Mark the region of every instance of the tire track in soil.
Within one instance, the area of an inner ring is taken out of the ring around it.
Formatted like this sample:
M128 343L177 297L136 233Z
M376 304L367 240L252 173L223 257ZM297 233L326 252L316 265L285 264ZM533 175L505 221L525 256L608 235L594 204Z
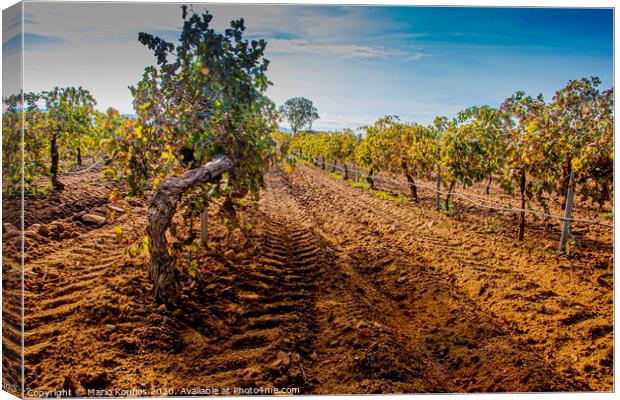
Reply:
M287 226L290 231L290 235L268 240L269 247L281 250L285 242L291 254L305 257L302 265L309 263L314 264L316 273L299 275L294 278L306 282L311 282L315 292L313 308L302 315L312 332L296 332L297 338L309 334L303 341L305 345L301 352L305 386L301 387L301 393L381 393L446 391L439 382L440 373L424 366L432 363L424 359L412 349L403 344L401 334L385 324L384 312L389 309L386 298L373 290L366 282L352 280L351 271L342 268L339 259L331 245L315 232L314 223L307 216L307 211L300 206L291 194L291 185L280 171L273 171L267 175L267 188L262 198L265 213L275 219L285 217L280 226ZM267 257L276 265L285 265L279 252Z
M235 271L237 292L235 296L238 308L229 335L224 337L221 354L206 361L213 367L200 370L200 377L195 378L196 382L215 381L221 387L257 388L262 387L289 388L296 387L302 390L308 385L304 357L310 351L314 320L315 296L315 276L317 272L317 255L320 251L312 234L301 222L301 216L268 192L261 201L264 214L262 244L258 263L252 267L232 266Z
M123 338L123 333L133 333L140 325L139 317L134 311L142 306L140 296L147 291L146 275L141 266L135 265L124 256L125 246L117 242L115 226L123 226L125 239L132 241L139 240L143 235L144 222L125 214L112 223L96 228L78 229L79 234L71 239L47 239L45 248L35 241L32 247L40 257L29 256L25 268L33 277L26 292L25 303L26 313L24 327L26 389L75 389L81 386L86 389L103 389L114 379L116 374L122 374L127 367L122 365L135 346L131 339ZM132 213L141 213L144 209L131 209ZM67 219L65 225L70 226Z
M582 386L560 376L555 369L544 361L536 350L513 339L503 320L496 318L455 285L455 279L433 269L425 258L410 254L385 232L389 229L381 226L380 219L390 214L382 207L370 208L365 199L350 198L339 182L325 184L322 179L329 179L318 172L292 186L294 195L309 213L322 233L335 246L343 265L349 265L351 281L365 281L391 302L394 312L384 311L404 337L409 348L423 349L428 359L436 360L437 369L445 376L444 385L448 391L523 391L574 390ZM303 166L294 175L298 177L313 173ZM435 248L435 254L441 254L441 248Z
M5 245L7 243L3 240L3 253L4 257L3 262L3 280L2 313L3 316L2 323L3 334L2 339L2 359L3 389L14 395L19 397L21 392L22 370L22 313L21 266L8 253Z
M75 229L72 218L63 219L60 223L78 234L74 237L42 237L35 233L30 236L31 251L27 268L35 276L26 298L26 389L48 390L62 388L87 389L134 388L154 389L164 387L182 388L197 387L298 387L304 389L309 385L302 355L311 351L315 290L315 276L321 251L312 232L300 222L300 214L282 208L276 196L267 197L265 207L267 214L263 226L263 247L253 266L228 264L228 271L219 271L214 278L213 302L196 303L200 296L185 300L187 304L176 310L160 310L150 299L145 260L129 260L124 255L125 245L116 242L115 226L123 226L125 237L131 242L141 239L144 231L144 208L135 208L122 215L112 224L97 228Z
M184 347L179 354L158 362L166 366L162 369L173 374L164 378L165 384L177 387L199 386L256 388L263 387L298 387L301 394L320 393L361 393L434 392L446 390L436 363L422 359L415 349L403 344L403 336L392 328L381 323L388 300L362 281L352 284L349 271L342 270L335 252L325 240L314 231L314 224L291 195L288 181L279 172L271 172L267 177L267 184L260 201L262 224L257 228L263 239L257 261L251 265L227 265L229 280L213 293L212 302L230 297L232 304L219 306L226 325L218 328L218 334L199 329L188 329L183 334ZM230 290L230 280L234 281L234 290Z

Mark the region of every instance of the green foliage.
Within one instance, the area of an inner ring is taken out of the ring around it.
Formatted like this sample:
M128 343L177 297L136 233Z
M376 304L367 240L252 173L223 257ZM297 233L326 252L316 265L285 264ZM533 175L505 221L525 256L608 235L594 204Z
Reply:
M243 19L232 21L224 33L219 33L209 27L213 16L206 11L202 14L191 13L183 6L183 29L178 43L174 44L147 33L139 33L139 41L152 50L157 60L157 65L146 68L142 79L135 87L131 87L137 119L133 127L125 132L123 151L124 171L131 193L142 196L150 186L155 186L168 176L207 162L218 156L227 156L235 162L235 168L230 174L231 179L227 189L228 194L259 190L263 183L264 160L273 153L273 142L271 134L274 130L277 117L274 105L264 94L270 83L265 75L269 61L264 58L265 40L243 40L245 28Z
M339 174L335 172L328 171L327 174L333 178L338 180L342 180L345 178Z
M488 234L494 234L498 232L498 220L497 215L493 215L493 216L486 219L485 223L484 232Z
M289 150L292 154L301 155L310 159L318 159L325 163L346 165L354 162L356 149L360 141L359 137L350 130L346 129L342 131L338 131L311 133L303 132L297 134L292 137Z
M275 144L276 154L280 162L288 157L292 139L292 135L280 131L276 131L271 134L273 140Z
M365 138L356 150L355 159L360 166L369 170L371 175L381 171L385 171L398 174L404 174L410 187L412 199L417 201L417 187L414 178L423 177L429 177L438 160L437 134L432 126L426 126L415 123L408 124L400 122L397 116L387 116L380 119L373 125L365 127L366 134Z
M357 188L369 190L371 189L371 187L368 183L364 182L353 182L352 185L352 187Z
M504 160L503 177L503 187L513 194L517 189L522 190L526 201L535 196L543 203L542 193L549 189L549 184L547 172L551 167L549 152L551 148L545 142L543 119L546 108L546 104L541 94L535 98L528 96L523 92L518 92L504 101L500 108L502 113L507 144ZM522 181L525 186L521 189Z
M314 136L317 140L319 148L319 156L327 162L332 163L340 163L342 164L354 162L355 149L359 143L359 139L350 129L346 129L341 132L335 131L323 133Z
M45 115L37 105L39 94L29 92L22 94L12 95L2 100L6 108L2 118L2 157L3 195L8 197L20 195L22 190L22 177L23 179L24 196L34 196L44 194L44 191L34 184L37 179L46 174L45 163L47 153L48 141L43 129Z
M440 157L439 164L447 169L443 175L444 183L448 190L452 190L456 182L462 182L469 186L480 181L497 170L496 166L504 154L498 150L504 146L500 134L498 111L485 106L480 108L476 107L469 108L459 113L457 117L445 125L445 129L439 139Z
M366 135L364 140L357 149L355 157L358 164L362 167L370 170L375 173L381 170L394 170L395 164L392 152L397 143L395 139L397 134L398 117L394 116L387 116L378 120L374 125L364 127Z
M453 201L449 200L442 200L444 199L440 200L440 207L443 212L450 216L455 216L456 212Z
M65 157L74 156L77 163L81 163L80 157L86 155L89 151L98 149L98 143L94 140L92 118L95 113L94 107L97 103L87 89L71 87L61 88L56 87L50 91L43 92L42 97L45 102L47 113L46 118L51 134L55 131L59 133L58 140L61 153L65 153Z
M5 180L3 187L3 194L10 196L21 193L21 182L23 177L23 189L26 196L45 194L47 187L34 183L43 176L57 175L60 169L59 159L70 160L80 163L83 156L100 152L101 137L95 134L92 121L96 102L87 89L71 87L61 88L56 87L52 90L39 93L27 93L10 96L2 100L7 109L3 115L3 176ZM50 148L53 141L58 155L54 160L50 153ZM38 103L45 103L44 111L39 108ZM21 171L22 160L24 172L22 177Z
M311 100L303 97L295 97L287 100L279 109L281 121L288 120L294 135L297 134L300 130L305 129L310 130L314 121L319 118L318 112Z
M124 129L129 120L121 115L118 110L111 107L106 110L106 113L99 112L95 112L94 119L93 133L91 136L92 144L101 148L110 156L118 152L118 146L122 143L122 139L124 135Z
M590 199L601 204L610 200L613 183L613 159L614 155L613 138L613 117L614 95L613 88L603 92L599 91L600 80L595 77L569 81L567 85L556 93L545 115L546 134L544 139L552 151L548 155L553 163L553 168L549 170L550 178L555 184L555 190L561 195L565 194L570 173L574 173L575 181L580 187L580 194L583 199Z
M407 197L400 195L396 195L385 191L377 190L371 190L371 194L372 193L379 198L400 204L405 204L409 203L410 199Z
M433 168L437 161L437 147L436 134L432 127L415 123L407 124L400 122L396 116L387 116L377 121L374 125L365 127L366 133L365 138L357 148L355 157L359 165L375 172L383 170L394 173L402 173L411 177L428 176Z
M130 257L134 258L139 256L148 254L148 237L145 236L141 241L134 242L133 244L125 248L125 254Z

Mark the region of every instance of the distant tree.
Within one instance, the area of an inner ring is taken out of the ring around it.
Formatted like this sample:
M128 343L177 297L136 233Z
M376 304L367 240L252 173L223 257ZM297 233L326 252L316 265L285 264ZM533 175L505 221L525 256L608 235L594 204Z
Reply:
M280 108L280 121L288 120L294 135L301 129L307 128L309 130L311 129L313 122L319 118L319 115L311 100L303 97L296 97L287 100Z

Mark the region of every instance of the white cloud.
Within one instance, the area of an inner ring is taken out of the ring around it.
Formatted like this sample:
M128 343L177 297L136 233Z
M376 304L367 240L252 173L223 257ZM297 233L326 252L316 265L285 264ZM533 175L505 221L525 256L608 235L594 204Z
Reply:
M407 54L399 50L353 44L327 44L295 39L290 40L282 39L271 39L268 43L268 51L276 53L305 54L314 54L328 56L333 56L349 58L368 58L377 57L400 56Z
M430 55L430 54L423 52L413 52L415 53L411 53L407 58L408 61L417 61L423 59L421 58L429 57Z

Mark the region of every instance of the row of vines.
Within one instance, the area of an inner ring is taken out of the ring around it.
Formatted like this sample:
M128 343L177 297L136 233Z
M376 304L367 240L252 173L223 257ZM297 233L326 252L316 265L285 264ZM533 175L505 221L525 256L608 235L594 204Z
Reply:
M2 120L3 126L3 196L11 197L21 194L23 181L23 188L25 196L45 196L51 191L61 191L65 188L59 176L64 172L79 170L86 159L90 161L104 158L112 140L126 130L131 128L132 124L130 120L120 115L117 110L110 108L105 112L95 110L96 101L88 90L78 87L56 88L52 90L38 93L31 92L7 97L3 101L5 109ZM45 185L39 184L47 177L49 183Z
M341 165L347 179L351 166L368 170L367 182L374 187L373 176L380 172L404 175L407 180L412 201L418 201L417 184L418 179L430 180L439 175L447 193L443 204L447 206L451 200L451 194L458 182L468 186L484 181L488 189L492 181L496 182L508 193L521 199L522 211L536 203L549 212L549 197L554 196L565 199L568 192L577 188L581 199L602 206L613 198L613 89L600 91L600 79L594 77L571 81L563 88L557 91L549 103L542 96L532 97L518 91L496 108L487 106L466 108L453 119L438 116L431 125L401 122L397 116L387 116L364 128L365 135L356 135L350 129L339 132L302 133L291 136L281 133L277 136L281 152L335 165ZM523 239L525 226L525 212L520 212L519 239Z

